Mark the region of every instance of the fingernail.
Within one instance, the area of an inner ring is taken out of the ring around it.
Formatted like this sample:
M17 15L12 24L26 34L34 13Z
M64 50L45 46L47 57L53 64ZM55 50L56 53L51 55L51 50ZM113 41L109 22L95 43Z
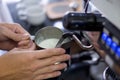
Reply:
M63 50L65 49L59 48L59 50L61 53L65 53L67 51Z
M67 64L65 63L62 64L64 65L62 66L67 67Z
M55 74L60 75L61 75L61 72L58 72Z
M30 35L28 34L23 34L22 40L24 40L30 38Z
M66 58L69 59L72 57L70 55L66 55Z

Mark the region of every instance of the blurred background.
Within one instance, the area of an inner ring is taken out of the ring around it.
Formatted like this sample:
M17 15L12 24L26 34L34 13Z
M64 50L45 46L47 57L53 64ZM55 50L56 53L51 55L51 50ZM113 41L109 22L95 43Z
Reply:
M36 31L37 30L43 27L47 26L51 26L55 25L59 27L62 27L61 22L62 18L67 11L71 11L75 10L71 7L76 7L76 11L82 11L82 0L0 0L0 15L1 13L0 18L1 22L13 22L21 24L23 27L33 35Z

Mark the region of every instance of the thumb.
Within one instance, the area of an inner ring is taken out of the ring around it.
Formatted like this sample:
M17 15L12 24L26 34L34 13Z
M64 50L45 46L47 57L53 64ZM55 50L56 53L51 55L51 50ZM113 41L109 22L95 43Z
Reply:
M31 38L30 37L30 35L28 34L22 34L16 33L8 29L5 34L5 36L9 38L10 39L14 40L15 41L19 41L27 39Z

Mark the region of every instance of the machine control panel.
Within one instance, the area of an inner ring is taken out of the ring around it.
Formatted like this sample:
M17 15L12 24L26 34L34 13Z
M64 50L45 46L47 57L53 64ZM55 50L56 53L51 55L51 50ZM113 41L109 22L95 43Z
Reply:
M104 57L105 55L105 61L111 68L113 70L119 75L120 75L120 30L115 26L107 20L106 20L103 25L104 25L103 30L101 33L100 37L99 38L98 42L101 47L105 52Z

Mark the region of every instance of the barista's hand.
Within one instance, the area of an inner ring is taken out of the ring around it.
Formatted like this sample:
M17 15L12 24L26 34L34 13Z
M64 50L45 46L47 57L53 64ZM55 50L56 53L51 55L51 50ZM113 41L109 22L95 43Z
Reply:
M25 45L17 47L16 47L10 50L11 51L24 51L28 50L26 51L30 50L28 51L35 50L36 50L36 44L32 42L33 43L29 43L28 46L23 46Z
M26 48L31 46L32 45L32 41L30 39L30 34L26 31L18 24L14 24L4 23L0 23L0 49L3 49L8 50L13 49L13 48L18 46L18 47L22 48Z
M98 47L99 46L97 42L99 38L100 34L100 32L87 32L87 34L91 40L93 45L94 45Z
M56 77L60 75L61 74L60 70L64 69L66 66L66 64L64 63L54 64L57 62L62 62L67 60L70 59L70 56L66 54L64 54L65 52L66 51L60 48L55 48L53 49L47 49L35 51L12 51L8 52L13 54L6 54L0 57L0 80L40 80Z
M100 47L98 43L99 35L100 37L100 32L87 32L87 34L91 40L92 43L95 49L99 54L100 52L100 55L104 55L105 53Z

